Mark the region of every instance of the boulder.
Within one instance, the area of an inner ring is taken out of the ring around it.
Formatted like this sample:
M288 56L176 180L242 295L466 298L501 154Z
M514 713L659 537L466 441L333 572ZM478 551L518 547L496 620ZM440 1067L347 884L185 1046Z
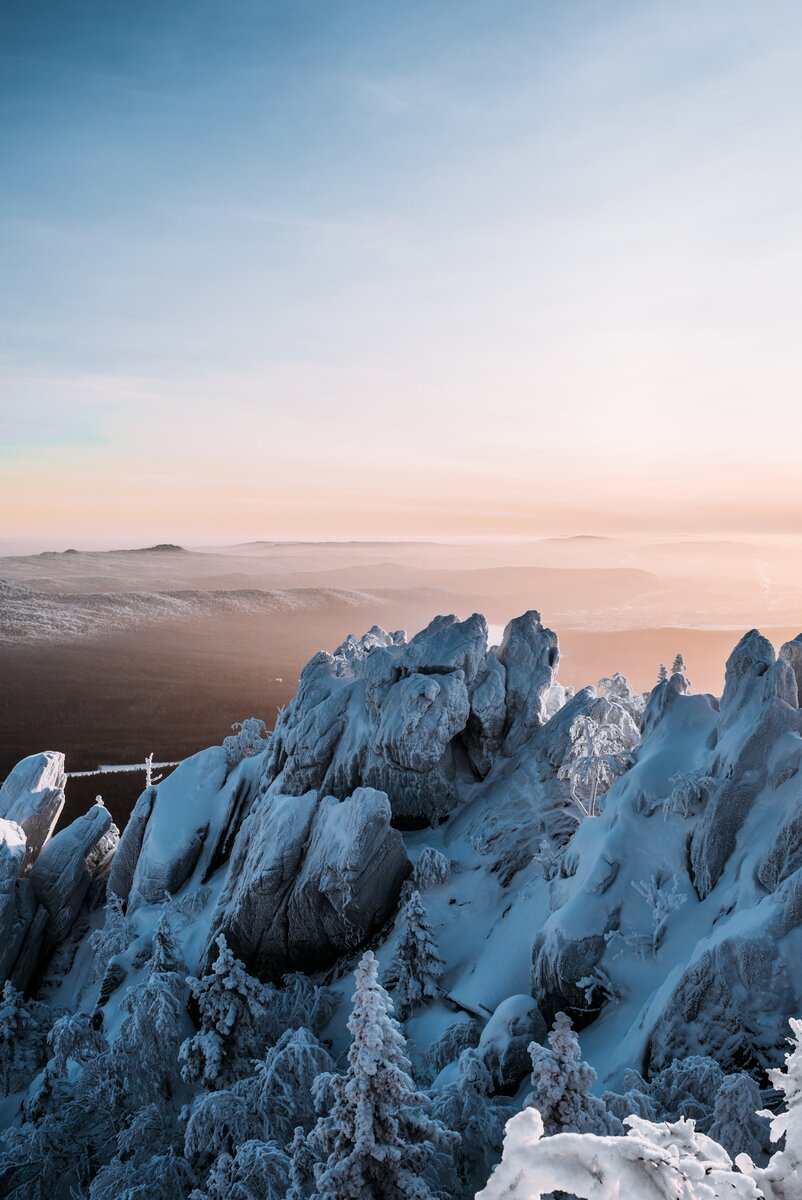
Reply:
M552 685L560 661L557 635L543 626L538 612L531 610L507 624L498 653L498 659L506 667L506 717L503 750L506 755L515 754L545 721L544 701Z
M205 955L207 967L215 959L215 938L222 932L233 949L261 978L276 980L295 970L317 971L331 965L341 954L355 950L390 916L410 867L401 835L390 825L391 811L387 795L369 788L359 788L344 802L312 792L299 797L266 793L259 798L244 821L234 845L227 880L213 918Z
M49 751L28 756L16 765L0 788L0 818L16 822L24 831L26 838L26 856L23 870L27 871L52 833L65 802L66 775L64 769L64 756L61 752Z
M49 840L36 860L30 874L31 885L36 899L49 913L47 940L50 946L57 944L68 932L95 876L105 860L112 824L111 813L101 804L97 804Z
M508 997L498 1005L483 1030L477 1048L477 1053L491 1075L495 1091L514 1093L531 1069L531 1061L528 1048L532 1041L544 1043L547 1032L546 1024L537 1005L531 996L523 994Z

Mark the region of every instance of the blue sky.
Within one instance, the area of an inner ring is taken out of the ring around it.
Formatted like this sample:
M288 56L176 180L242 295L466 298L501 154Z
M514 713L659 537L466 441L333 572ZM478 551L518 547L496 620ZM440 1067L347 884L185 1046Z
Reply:
M6 1L0 7L0 509L3 535L52 542L252 536L366 536L430 531L531 533L597 527L795 525L800 499L795 447L802 430L798 323L802 286L802 8L786 3L398 3L51 3Z

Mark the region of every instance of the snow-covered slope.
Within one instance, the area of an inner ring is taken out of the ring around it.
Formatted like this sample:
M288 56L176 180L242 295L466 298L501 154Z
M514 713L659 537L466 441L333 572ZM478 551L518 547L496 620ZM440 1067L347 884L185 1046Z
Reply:
M390 983L404 926L398 904L418 888L440 960L438 995L412 1007L404 1025L416 1068L443 1089L455 1083L459 1050L474 1044L495 1088L521 1099L530 1040L541 1041L558 1010L569 1013L602 1086L621 1091L630 1068L647 1076L688 1055L711 1055L729 1072L747 1070L765 1087L765 1071L781 1063L789 1019L802 1011L802 717L798 704L799 641L775 650L756 630L746 635L730 655L723 697L693 694L680 664L643 701L618 676L571 696L558 685L559 641L532 611L510 622L499 647L488 647L485 618L439 617L414 638L372 630L312 659L270 738L204 750L142 795L120 840L103 810L96 808L51 839L48 826L63 799L62 764L51 755L25 760L0 792L0 921L5 975L56 1005L92 1012L112 1037L143 964L142 948L162 915L169 914L188 970L202 974L214 968L222 934L253 975L274 983L300 968L344 999L358 952L370 945ZM132 942L98 973L89 936L100 923L105 884L126 903ZM324 1030L335 1057L348 1045L342 1003Z

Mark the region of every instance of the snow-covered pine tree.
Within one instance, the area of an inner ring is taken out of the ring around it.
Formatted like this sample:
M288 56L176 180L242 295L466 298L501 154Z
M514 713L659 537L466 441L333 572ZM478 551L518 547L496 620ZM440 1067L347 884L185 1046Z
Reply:
M746 1153L753 1159L758 1159L768 1147L768 1123L757 1114L761 1104L761 1094L756 1082L746 1073L742 1072L726 1076L715 1097L712 1122L708 1131L710 1137L722 1145L734 1161L740 1153Z
M414 1008L428 999L436 998L440 993L439 983L444 967L431 926L418 891L413 891L401 913L402 932L392 969L397 979L394 996L396 1009L400 1018L405 1019Z
M180 1046L181 1075L186 1082L197 1082L210 1089L223 1087L249 1072L248 1064L252 1059L262 1057L264 1045L259 1031L264 1019L265 989L259 981L249 974L244 965L228 947L225 936L221 934L216 940L218 955L209 973L201 978L190 977L188 983L199 1013L200 1030Z
M269 1049L265 1057L247 1083L245 1094L252 1109L259 1113L263 1126L263 1140L274 1140L282 1146L292 1139L294 1128L299 1125L308 1130L314 1122L315 1116L312 1088L316 1077L335 1070L335 1063L331 1056L308 1029L287 1030L275 1045Z
M556 1014L552 1031L548 1035L548 1047L533 1041L529 1047L532 1064L532 1091L525 1100L525 1106L536 1108L541 1115L545 1132L549 1135L564 1131L576 1131L582 1133L615 1134L623 1132L621 1122L606 1107L602 1100L591 1094L591 1088L597 1076L592 1067L582 1059L579 1041L568 1016L561 1012Z
M285 1200L308 1200L314 1189L314 1167L316 1160L315 1156L303 1127L298 1125L294 1131L292 1141L289 1147L290 1162L289 1175L289 1187Z
M686 671L686 666L682 653L677 653L672 664L671 673L685 675Z
M23 994L9 981L5 982L0 1000L0 1095L6 1096L10 1093L27 1087L45 1059L48 1032L53 1014L47 1005L34 1000L26 1000Z
M667 669L664 664L660 663L657 679L657 684L665 683L668 679L668 673Z
M181 1153L181 1133L174 1114L162 1105L152 1104L139 1110L125 1129L117 1135L117 1154L97 1172L89 1189L88 1200L160 1200L173 1200L186 1196L194 1181L194 1175L189 1164Z
M757 1167L747 1154L739 1155L736 1161L741 1171L757 1183L765 1200L795 1200L802 1195L802 1019L790 1019L793 1036L790 1040L791 1048L785 1059L785 1068L768 1071L770 1082L784 1094L785 1108L779 1113L764 1112L760 1114L770 1119L770 1141L776 1144L784 1140L784 1147L773 1154L766 1167Z
M457 1079L433 1094L432 1114L448 1128L458 1133L462 1141L454 1151L461 1188L454 1179L449 1189L450 1200L472 1200L476 1192L486 1181L493 1166L500 1158L506 1122L517 1112L517 1106L490 1097L492 1077L475 1050L469 1047L463 1051L459 1058Z
M135 932L124 911L123 901L114 892L108 891L105 905L105 918L103 926L91 933L87 944L93 955L93 960L90 975L90 982L95 983L102 981L113 957L124 952L135 938Z
M233 1155L225 1153L220 1155L209 1174L204 1189L193 1191L189 1200L285 1200L289 1183L290 1160L287 1154L274 1143L254 1139L241 1144Z
M121 1002L120 1010L124 1015L119 1036L111 1045L112 1068L123 1088L128 1105L133 1112L146 1105L171 1098L178 1080L178 1053L182 1038L187 999L186 966L181 957L180 948L170 929L168 914L163 912L152 939L152 955L144 983L128 991Z
M433 1200L433 1192L426 1175L435 1169L438 1150L452 1149L458 1138L430 1115L431 1101L414 1087L401 1029L392 1016L392 1002L378 980L378 965L373 953L367 950L355 971L356 985L348 1028L352 1036L346 1073L328 1078L329 1112L320 1118L310 1135L310 1144L317 1157L315 1200Z

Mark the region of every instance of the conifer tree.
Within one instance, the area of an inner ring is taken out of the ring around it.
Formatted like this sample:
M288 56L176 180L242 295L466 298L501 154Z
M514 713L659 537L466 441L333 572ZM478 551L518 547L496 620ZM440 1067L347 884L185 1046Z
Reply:
M262 984L248 973L243 963L235 957L222 933L216 940L219 952L210 972L202 978L190 977L188 982L199 1012L200 1026L198 1033L184 1042L180 1049L181 1075L186 1082L198 1082L210 1089L219 1088L250 1072L247 1063L263 1054L259 1031L264 1015L263 1001L265 990Z
M565 1013L557 1013L552 1031L548 1035L548 1047L532 1041L529 1047L532 1064L532 1091L526 1099L525 1106L537 1108L542 1118L546 1135L567 1131L603 1134L617 1134L623 1132L622 1124L590 1090L597 1076L592 1067L582 1060L578 1038L572 1028L570 1019Z
M432 929L418 891L413 891L402 912L402 933L394 963L397 980L395 991L395 1003L399 1017L404 1020L416 1006L439 995L439 981L444 968Z
M319 1119L310 1136L310 1144L319 1161L315 1168L316 1183L315 1200L432 1200L433 1193L425 1175L434 1170L438 1149L452 1148L457 1138L430 1115L431 1101L414 1087L401 1029L392 1016L392 1002L378 980L378 965L372 952L366 952L356 969L356 987L348 1028L352 1036L347 1072L328 1079L329 1113Z
M48 1030L52 1014L48 1006L36 1001L27 1001L22 993L9 981L5 981L0 1002L0 1095L5 1096L14 1091L26 1087L44 1061Z
M171 1097L178 1081L177 1057L181 1040L187 1000L186 966L182 959L179 946L170 928L167 914L163 912L152 940L152 954L145 982L127 992L119 1008L124 1014L119 1037L111 1046L112 1068L120 1081L128 1103L133 1110Z

